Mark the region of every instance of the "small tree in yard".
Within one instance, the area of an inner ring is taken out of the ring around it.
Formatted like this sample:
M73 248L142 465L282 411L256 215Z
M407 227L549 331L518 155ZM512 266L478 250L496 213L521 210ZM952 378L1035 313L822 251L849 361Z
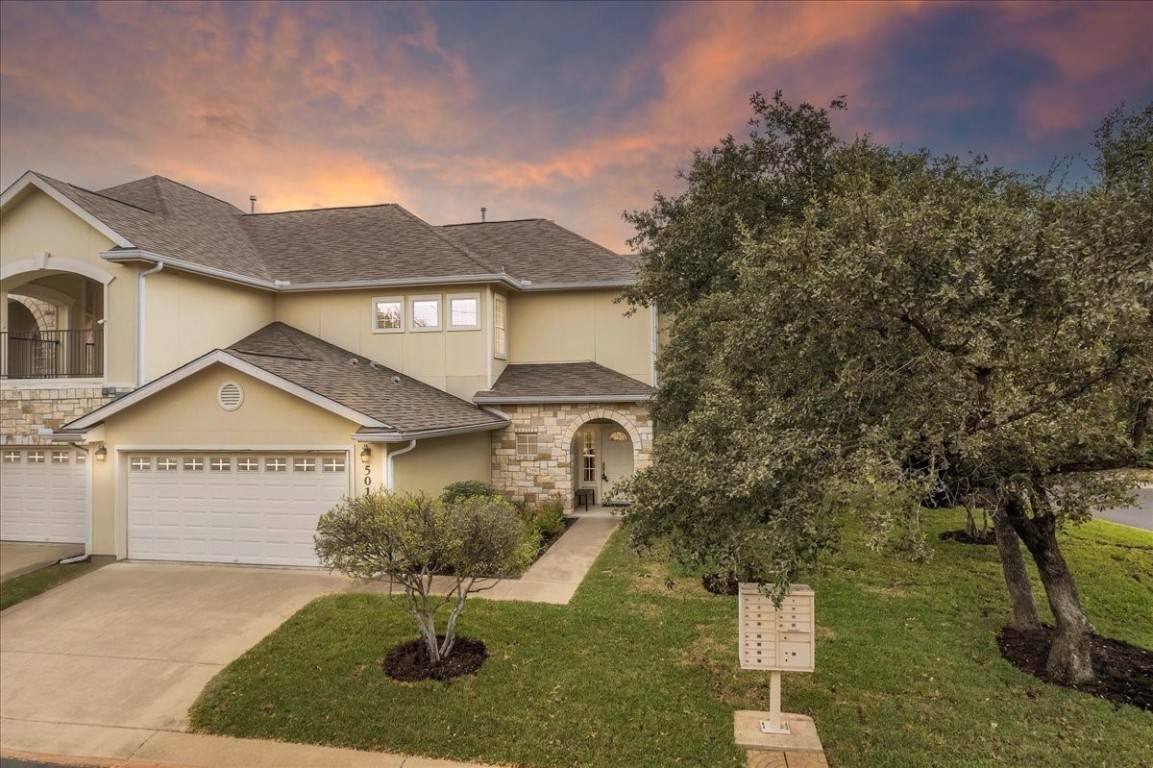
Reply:
M457 623L469 595L487 588L477 584L488 578L521 573L530 563L535 550L535 538L525 527L516 510L504 500L493 497L469 497L446 503L423 495L398 494L382 490L346 499L321 517L315 537L316 550L322 566L363 581L393 579L404 587L407 608L417 625L432 664L437 664L452 654ZM449 587L442 593L435 592L433 581L436 576L447 578ZM447 610L442 632L438 630L438 619Z

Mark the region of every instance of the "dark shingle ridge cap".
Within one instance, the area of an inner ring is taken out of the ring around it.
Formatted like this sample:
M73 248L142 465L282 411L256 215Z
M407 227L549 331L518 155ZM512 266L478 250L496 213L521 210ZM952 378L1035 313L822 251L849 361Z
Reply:
M503 270L498 269L487 263L471 250L441 232L439 227L434 226L409 211L402 206L395 206L404 214L425 227L440 240L457 250L472 261L493 275L505 274Z
M153 215L158 215L155 211L106 195L101 192L92 190L67 182L59 180L36 171L30 171L31 174L55 186L77 191L95 196L112 203L128 207Z
M551 220L541 217L531 217L519 219L498 220L479 222L463 222L452 224L447 224L439 225L443 228L492 225L514 223L547 221L551 222Z
M402 206L396 203L374 203L376 204L353 205L326 207L319 207L299 209L293 209L282 211L275 211L259 212L243 215L247 218L268 217L290 214L313 213L317 214L334 211L357 210L375 208L397 208L403 210Z
M157 174L110 187L101 192L104 192L137 183L147 181L156 180L184 188L202 197L208 198L217 202L225 205L234 210L238 216L248 215L240 208L232 203L181 182L173 180L164 176Z

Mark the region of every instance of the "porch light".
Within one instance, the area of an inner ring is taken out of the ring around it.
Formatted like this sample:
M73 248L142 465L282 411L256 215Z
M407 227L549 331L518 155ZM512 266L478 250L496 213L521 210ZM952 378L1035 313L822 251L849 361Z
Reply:
M359 454L360 459L363 464L368 464L371 462L372 452L371 448L369 444L365 444Z
M106 461L108 451L105 445L102 442L97 449L94 454L96 461L101 462Z

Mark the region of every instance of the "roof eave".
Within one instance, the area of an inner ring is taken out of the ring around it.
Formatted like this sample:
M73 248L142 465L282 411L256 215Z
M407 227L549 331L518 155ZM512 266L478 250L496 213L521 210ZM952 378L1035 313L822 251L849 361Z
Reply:
M132 243L86 209L45 181L33 171L27 171L0 195L0 210L8 206L10 202L18 198L31 187L35 187L91 226L119 247L132 247Z
M593 403L646 402L652 398L653 394L634 394L576 395L524 396L474 395L472 402L478 405L525 404Z
M524 292L540 291L554 291L600 289L613 288L626 288L637 284L637 280L633 278L628 279L594 280L563 282L544 282L538 283L531 281L519 281L518 288Z
M511 422L507 420L486 424L423 430L410 430L406 431L392 430L384 431L365 429L359 430L353 434L353 439L369 442L396 443L414 440L444 437L492 431L506 427Z
M211 351L123 396L63 426L60 432L83 432L99 424L109 417L134 405L214 364L222 364L246 374L364 427L385 430L393 429L390 425L316 393L238 357L225 350Z

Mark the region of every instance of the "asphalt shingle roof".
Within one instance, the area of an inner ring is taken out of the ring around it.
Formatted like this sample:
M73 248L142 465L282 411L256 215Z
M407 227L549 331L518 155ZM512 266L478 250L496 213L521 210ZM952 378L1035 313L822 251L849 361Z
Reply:
M282 280L297 284L459 278L505 274L514 279L539 284L631 281L636 276L633 262L545 219L433 227L396 204L251 215L228 203L161 176L153 176L95 192L36 173L40 179L111 228L137 248L190 263L264 281Z
M499 402L505 399L549 398L554 399L564 398L576 402L586 398L620 397L629 400L649 397L655 392L654 388L635 379L593 362L530 364L509 364L490 390L478 391L474 397L479 401Z
M493 274L493 269L472 256L433 227L398 205L380 205L364 207L324 209L244 216L240 221L256 249L264 255L278 278L302 283L371 280L417 279Z
M279 322L274 322L237 342L226 350L234 356L321 396L387 424L398 432L405 433L444 429L500 427L507 423L503 419L454 396Z
M449 237L481 258L519 280L529 280L535 283L555 283L635 279L635 266L631 259L617 254L545 219L449 225L439 228Z

